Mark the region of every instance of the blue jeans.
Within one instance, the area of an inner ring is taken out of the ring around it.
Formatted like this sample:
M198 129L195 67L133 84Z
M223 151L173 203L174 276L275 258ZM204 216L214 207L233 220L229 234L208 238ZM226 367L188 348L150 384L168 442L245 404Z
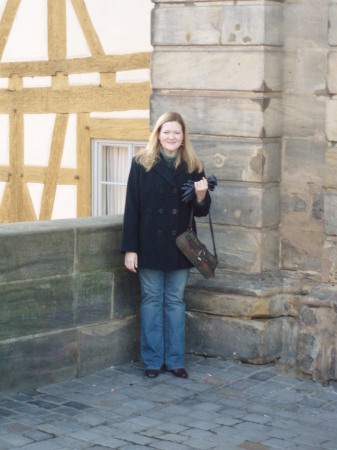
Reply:
M139 275L141 286L141 352L142 358L145 368L158 369L165 363L168 370L184 367L185 339L185 311L184 290L188 279L189 269L183 269L171 271L166 271L146 269L139 269Z

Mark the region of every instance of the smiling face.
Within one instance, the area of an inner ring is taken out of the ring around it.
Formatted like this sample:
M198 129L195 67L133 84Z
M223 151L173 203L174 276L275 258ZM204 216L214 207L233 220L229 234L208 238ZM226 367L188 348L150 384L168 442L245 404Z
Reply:
M158 138L161 144L163 150L166 155L170 156L174 156L183 142L184 136L182 127L180 123L175 121L171 121L163 124L158 135Z

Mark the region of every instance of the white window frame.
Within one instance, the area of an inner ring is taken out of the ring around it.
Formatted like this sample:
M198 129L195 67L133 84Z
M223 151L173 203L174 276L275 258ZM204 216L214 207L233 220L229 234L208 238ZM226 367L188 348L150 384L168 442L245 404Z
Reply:
M104 147L111 146L128 147L128 163L130 169L135 147L141 146L143 147L147 145L147 142L141 141L126 141L118 140L96 139L92 139L91 146L91 153L92 169L91 174L92 184L91 206L92 212L92 216L101 216L102 204L102 197L100 188L102 184L109 185L126 185L126 183L107 182L102 180L101 176L102 172L102 164Z

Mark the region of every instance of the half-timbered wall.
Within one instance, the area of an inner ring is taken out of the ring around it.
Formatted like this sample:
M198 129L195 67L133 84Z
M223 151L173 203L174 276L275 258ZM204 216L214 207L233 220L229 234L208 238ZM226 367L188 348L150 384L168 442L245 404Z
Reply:
M0 223L79 217L91 215L91 139L134 140L147 140L149 132L148 117L150 89L150 12L152 5L150 0L0 0Z

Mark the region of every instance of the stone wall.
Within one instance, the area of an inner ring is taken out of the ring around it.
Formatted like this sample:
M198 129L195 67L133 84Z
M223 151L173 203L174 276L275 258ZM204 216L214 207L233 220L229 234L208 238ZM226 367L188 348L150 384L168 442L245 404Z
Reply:
M120 250L121 230L121 217L109 217L4 225L0 226L0 391L30 389L39 385L84 375L100 369L139 358L139 309L140 299L138 278L125 270Z
M337 2L328 0L255 0L245 1L153 0L152 37L153 42L151 117L152 125L159 115L167 110L177 110L184 116L195 148L205 165L206 172L217 176L219 184L212 196L212 214L221 264L215 278L207 281L192 273L188 295L188 350L213 355L221 355L255 363L278 361L313 377L326 380L336 377L336 293L332 285L336 280L337 254L336 176L337 162L335 145L337 130L335 99L336 88ZM199 235L211 246L207 223L199 221ZM325 330L320 324L323 316L327 322Z

